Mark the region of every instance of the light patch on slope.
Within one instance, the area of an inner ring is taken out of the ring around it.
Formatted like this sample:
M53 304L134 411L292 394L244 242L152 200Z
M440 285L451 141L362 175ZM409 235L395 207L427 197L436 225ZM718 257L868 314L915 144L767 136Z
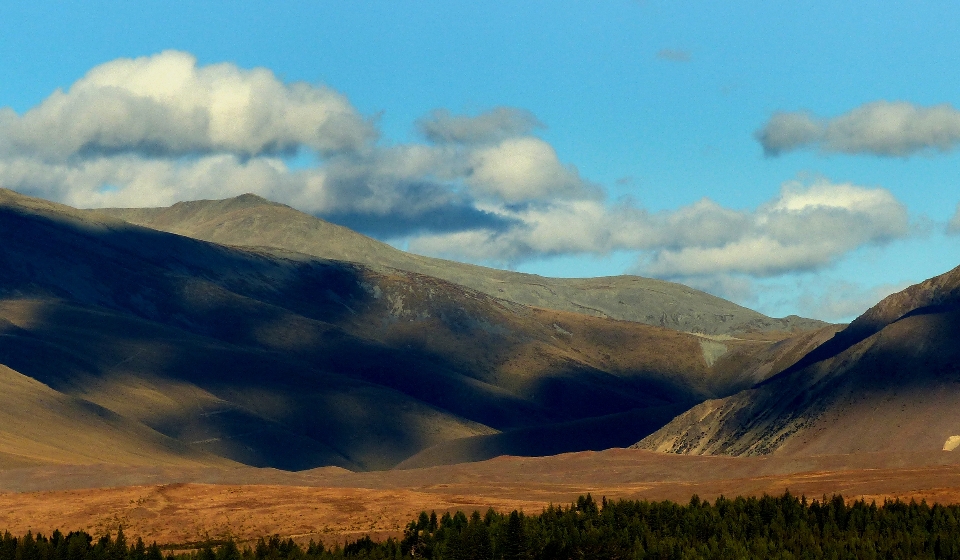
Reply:
M712 367L716 361L728 351L727 346L719 342L702 338L699 339L700 344L704 359L708 367Z

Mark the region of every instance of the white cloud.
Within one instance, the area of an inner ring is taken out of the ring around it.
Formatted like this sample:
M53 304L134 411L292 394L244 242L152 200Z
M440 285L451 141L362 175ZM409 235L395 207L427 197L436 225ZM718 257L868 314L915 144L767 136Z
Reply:
M701 247L717 247L738 239L749 232L752 221L749 213L725 208L708 199L702 199L696 203L671 211L662 212L650 217L650 245L646 248L662 250L679 249L692 246Z
M422 134L432 142L470 144L498 142L506 139L529 135L534 129L544 127L530 111L507 107L498 107L473 117L464 115L454 115L445 109L437 109L417 122L418 127Z
M508 202L562 198L579 198L589 195L590 187L582 180L574 167L562 165L552 147L544 141L531 137L507 139L496 145L477 149L468 156L472 171L466 181L475 192L482 196L492 196Z
M765 126L756 132L755 136L760 142L766 154L775 156L785 152L806 147L819 141L824 135L823 125L807 112L799 112L793 113L779 112L774 114Z
M741 216L708 200L704 200L676 211L652 214L630 203L609 205L598 199L561 200L549 204L527 206L519 209L491 206L485 208L511 220L515 225L508 229L427 235L411 240L410 249L420 253L508 265L546 256L570 254L605 254L615 250L659 250L665 247L680 247L690 243L714 244L724 242L713 237L713 233L732 235L743 220ZM728 229L721 227L724 222L733 226Z
M820 181L808 186L794 182L783 185L779 196L753 211L733 211L706 199L671 212L652 214L630 204L606 205L600 201L578 200L516 210L497 210L520 224L506 231L474 231L467 234L437 234L412 240L411 249L424 253L512 263L545 255L599 253L627 249L645 253L638 271L650 275L673 278L741 274L762 277L824 268L858 247L885 243L910 234L906 208L884 189Z
M323 153L362 149L375 135L375 129L357 114L345 97L329 89L302 83L283 84L267 69L242 70L229 63L198 67L192 54L168 50L157 55L133 59L120 59L95 67L66 92L58 91L20 117L8 110L0 117L0 150L49 159L62 159L121 153L135 153L147 156L174 156L223 152L246 157L287 153L305 147Z
M243 158L230 154L213 154L184 161L127 154L57 163L21 157L0 159L0 185L28 194L55 200L78 207L135 207L166 206L181 200L226 198L249 192L291 205L304 211L348 222L353 227L380 234L414 233L426 229L446 230L479 227L502 227L503 220L475 207L469 197L427 177L424 171L432 159L414 149L394 148L383 151L382 157L333 159L325 167L291 170L278 158Z
M329 88L301 83L284 84L267 69L246 70L227 63L199 67L192 54L168 51L149 57L115 60L95 67L66 91L57 91L22 116L7 108L0 109L0 185L83 207L164 205L190 198L220 198L251 191L317 214L335 217L367 231L393 234L502 226L502 219L476 206L475 199L482 198L487 204L526 203L558 197L597 196L598 189L582 180L574 167L561 163L550 145L528 134L541 124L525 110L502 107L474 116L454 115L438 109L419 123L431 144L379 145L372 121L359 115L346 98ZM305 150L321 156L315 168L288 170L283 158Z
M755 209L729 209L707 198L671 211L650 212L632 201L608 202L601 188L582 178L575 167L562 161L552 146L531 133L541 125L529 111L502 107L469 117L436 110L417 123L426 142L391 144L378 142L378 131L342 95L322 86L282 83L267 69L242 70L231 64L199 66L190 54L169 51L151 57L115 60L94 68L65 92L58 91L23 115L0 108L0 186L82 207L161 206L188 199L222 198L253 192L383 238L406 239L415 252L506 266L554 255L601 255L624 250L637 253L639 273L677 279L729 295L748 293L754 279L825 268L860 246L881 244L909 234L906 209L887 190L821 181L811 184L787 183L775 198ZM811 133L785 115L778 146L803 145ZM316 165L289 168L286 155L306 152L318 155ZM960 232L960 209L952 227Z
M288 191L297 183L308 182L307 174L291 174L281 160L259 158L243 161L232 155L220 154L202 157L185 163L162 159L149 159L127 154L108 158L104 157L67 163L45 161L20 157L0 160L0 184L20 192L52 199L80 207L128 206L133 207L168 205L180 200L207 198L222 198L252 192L268 197ZM321 181L323 172L315 172Z
M921 152L937 151L948 152L960 141L960 111L947 104L924 107L905 102L878 101L864 105L845 114L829 119L820 119L806 112L776 113L756 135L768 155L778 155L784 152L815 146L824 153L871 154L871 155L905 157Z
M668 276L687 276L734 272L760 276L767 276L802 270L818 269L833 263L841 256L863 245L885 243L909 234L909 221L906 208L884 189L872 189L846 184L836 184L820 181L809 186L793 182L784 185L778 198L760 207L750 217L752 224L736 238L714 246L688 245L678 250L670 249L658 252L647 269L650 273Z

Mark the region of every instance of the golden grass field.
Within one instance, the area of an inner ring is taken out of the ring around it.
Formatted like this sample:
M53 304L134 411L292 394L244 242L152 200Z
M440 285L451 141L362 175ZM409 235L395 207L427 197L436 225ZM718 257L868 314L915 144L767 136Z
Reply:
M521 510L537 514L547 504L565 504L590 491L595 497L688 501L693 493L711 501L718 496L780 494L786 490L812 498L840 493L849 499L923 499L944 503L960 503L960 456L949 452L921 454L863 454L842 456L741 458L668 455L638 450L619 449L539 458L502 457L484 462L409 470L356 473L332 467L292 474L269 469L155 468L97 466L14 469L0 472L0 527L15 534L83 529L98 535L122 525L127 536L166 544L189 544L209 538L231 537L244 543L272 533L304 542L314 539L333 544L368 534L377 539L400 535L403 527L421 511Z
M519 509L535 514L548 504L565 504L588 492L597 497L682 501L789 491L814 497L839 493L850 499L960 502L960 452L939 451L958 436L960 268L885 299L846 328L798 318L772 319L680 285L631 277L569 281L503 273L405 256L301 216L284 226L291 209L244 197L197 206L203 228L239 227L222 242L263 240L245 250L133 226L100 212L85 212L0 190L0 386L0 529L16 533L84 529L96 535L123 527L128 536L175 546L228 537L244 542L269 535L327 542L394 536L420 511ZM318 260L330 238L366 253L333 255L346 261ZM643 439L650 448L702 455L619 449ZM163 219L194 220L186 204ZM448 267L448 281L431 275L435 267ZM258 238L246 226L265 225Z

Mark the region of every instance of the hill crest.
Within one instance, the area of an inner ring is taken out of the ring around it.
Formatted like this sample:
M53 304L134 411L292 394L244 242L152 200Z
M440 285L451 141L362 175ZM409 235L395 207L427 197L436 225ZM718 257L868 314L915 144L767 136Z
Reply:
M490 268L407 253L366 236L255 195L247 194L230 199L181 202L165 208L100 209L91 211L139 225L222 244L243 247L264 247L297 252L321 258L354 262L375 268L385 267L432 276L496 297L525 305L660 326L676 330L714 335L752 332L809 330L826 326L823 322L794 316L778 319L771 318L723 299L676 283L628 275L594 278L551 278Z
M103 213L82 211L5 191L0 194L0 356L0 363L65 395L114 414L148 433L156 432L203 457L294 470L329 465L361 470L390 468L417 455L416 464L469 460L502 454L577 451L630 444L703 398L725 396L776 372L768 366L813 343L812 334L758 333L715 340L661 327L523 305L435 277L388 267L329 260L289 250L228 246L138 226ZM232 212L206 204L183 204L175 212L209 211L215 225L272 216L277 207L248 198L223 202ZM317 220L300 215L308 226L319 227ZM461 447L446 443L474 438Z

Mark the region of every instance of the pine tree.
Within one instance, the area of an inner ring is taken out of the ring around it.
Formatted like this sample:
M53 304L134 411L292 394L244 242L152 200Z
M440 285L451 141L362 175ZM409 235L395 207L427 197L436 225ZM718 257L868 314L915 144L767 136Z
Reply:
M505 532L503 556L504 560L519 560L526 557L526 546L524 540L523 519L516 509L509 516Z

